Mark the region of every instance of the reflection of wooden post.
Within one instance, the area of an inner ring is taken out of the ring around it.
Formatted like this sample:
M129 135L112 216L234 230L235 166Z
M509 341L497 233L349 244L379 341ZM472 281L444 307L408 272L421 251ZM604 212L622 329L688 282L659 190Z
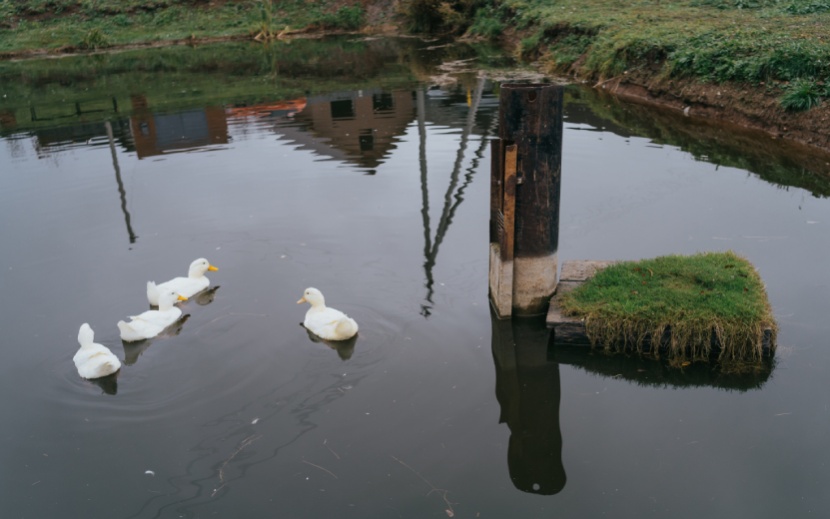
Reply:
M506 423L510 430L507 458L510 477L515 487L525 492L547 495L557 494L565 487L567 479L562 459L563 442L560 426L560 381L559 364L547 358L551 333L540 319L500 320L492 313L492 351L496 372L496 395L501 410L499 422Z
M549 299L556 289L560 186L561 180L562 109L562 88L556 85L536 84L507 84L502 86L500 98L499 140L494 143L491 182L490 291L492 303L501 319L515 315L538 315L546 312Z

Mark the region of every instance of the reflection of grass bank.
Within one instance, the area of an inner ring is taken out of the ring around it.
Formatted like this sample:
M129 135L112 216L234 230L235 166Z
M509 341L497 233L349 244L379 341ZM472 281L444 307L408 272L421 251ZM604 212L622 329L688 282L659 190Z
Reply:
M719 346L721 360L758 360L762 358L766 329L771 331L770 348L774 348L776 327L762 281L748 260L729 252L700 254L686 257L668 256L636 262L622 262L603 269L581 286L561 297L560 306L566 314L582 318L589 338L594 345L602 345L607 349L633 350L659 355L660 348L650 346L650 342L667 341L669 359L708 360L713 352L713 342Z
M576 366L590 373L605 377L626 380L638 385L648 387L669 387L674 388L711 387L728 390L745 391L761 388L770 378L776 364L774 358L766 358L750 363L742 362L711 363L699 362L678 367L676 363L661 359L657 361L640 356L591 350L587 351L584 346L558 344L553 350L553 359L558 363Z
M830 159L827 155L805 150L804 146L797 145L756 132L736 131L734 126L691 120L678 113L653 109L640 104L615 102L601 91L574 87L566 90L566 101L569 106L569 121L585 123L624 135L636 134L647 137L657 144L675 146L692 154L696 158L716 165L744 169L756 174L767 182L784 187L797 187L807 190L815 197L830 197Z
M251 105L267 101L292 99L317 94L366 88L368 80L375 87L401 88L413 86L416 82L403 58L411 52L407 40L339 41L309 40L264 45L249 43L228 43L193 48L175 47L49 60L33 60L17 62L0 62L0 114L3 133L24 131L59 124L62 120L69 124L103 120L113 117L113 98L121 115L128 115L136 96L142 97L141 105L157 112L230 103ZM76 116L76 102L83 113Z

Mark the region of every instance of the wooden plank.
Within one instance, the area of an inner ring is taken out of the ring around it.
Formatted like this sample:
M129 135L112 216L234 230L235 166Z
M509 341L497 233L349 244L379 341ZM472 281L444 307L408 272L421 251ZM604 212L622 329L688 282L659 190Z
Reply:
M511 262L514 256L515 236L515 213L516 191L517 153L517 146L514 144L505 146L504 155L503 211L504 217L504 247L501 251L502 259Z
M503 223L503 140L496 139L491 142L491 177L490 200L490 244L502 243Z

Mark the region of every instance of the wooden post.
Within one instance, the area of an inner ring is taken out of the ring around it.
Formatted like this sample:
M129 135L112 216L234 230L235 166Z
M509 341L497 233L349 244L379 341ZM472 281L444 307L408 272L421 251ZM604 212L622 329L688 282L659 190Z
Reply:
M537 315L546 313L549 300L556 288L563 115L562 87L548 84L504 84L500 93L499 138L492 146L493 158L491 169L490 292L492 302L499 318L506 318L515 315Z

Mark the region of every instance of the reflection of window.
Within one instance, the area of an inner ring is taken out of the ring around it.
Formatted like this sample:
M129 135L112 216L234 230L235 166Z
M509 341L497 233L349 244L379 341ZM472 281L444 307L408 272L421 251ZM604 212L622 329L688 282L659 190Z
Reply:
M373 94L373 111L383 113L386 112L392 112L394 109L394 100L392 95L388 93L383 93L379 94Z
M332 119L353 119L355 116L354 105L352 100L339 100L330 102L331 112Z
M360 150L364 152L372 151L374 148L374 139L373 130L369 129L360 131L359 140Z

